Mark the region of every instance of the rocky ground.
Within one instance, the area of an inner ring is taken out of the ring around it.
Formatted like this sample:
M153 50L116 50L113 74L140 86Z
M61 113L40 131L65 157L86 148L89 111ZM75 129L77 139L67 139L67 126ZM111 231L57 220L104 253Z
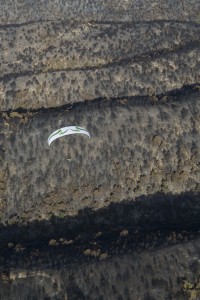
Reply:
M1 278L0 299L105 299L146 299L200 299L199 291L200 203L200 153L200 4L198 0L168 1L127 0L123 1L61 1L19 1L0 2L0 205L0 262ZM57 140L49 147L47 143L48 136L56 129L68 125L86 126L92 138L76 135Z

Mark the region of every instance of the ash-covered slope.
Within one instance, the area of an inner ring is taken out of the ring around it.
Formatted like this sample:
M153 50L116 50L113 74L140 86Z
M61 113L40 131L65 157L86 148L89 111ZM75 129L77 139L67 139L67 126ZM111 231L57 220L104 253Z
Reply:
M100 97L115 98L130 96L136 96L155 95L165 93L173 89L179 89L184 86L200 82L199 73L200 49L199 45L200 25L193 23L174 21L156 21L147 22L104 23L55 22L42 22L35 24L17 26L17 27L10 26L1 30L0 103L1 110L5 111L9 109L15 110L19 108L31 109L46 108L96 99Z
M145 0L119 1L22 1L1 1L0 6L0 221L0 262L2 278L0 296L4 299L91 299L194 299L198 299L199 279L199 228L200 156L199 152L200 116L200 1L150 1ZM87 127L91 135L90 140L80 136L70 136L56 141L49 147L46 141L50 133L60 127L75 124Z
M112 1L108 4L104 1L98 1L92 4L87 1L58 1L55 5L54 1L41 1L40 6L37 1L27 1L15 4L7 2L0 4L0 9L2 16L0 54L0 106L1 110L15 110L19 108L32 109L53 107L76 102L92 100L102 97L110 98L131 96L154 95L165 93L173 89L179 89L184 85L199 83L199 63L200 59L199 44L200 29L199 20L199 1L183 1L178 4L168 0L159 2L137 1ZM87 14L88 8L93 14Z
M199 191L199 151L199 42L200 26L198 22L198 1L194 2L191 11L191 3L184 1L180 7L173 6L172 18L165 18L161 12L169 13L172 2L151 3L149 7L146 2L129 1L123 4L128 18L132 13L132 19L121 20L121 15L116 14L115 22L111 12L108 18L99 20L101 10L105 10L105 3L100 1L89 8L96 12L86 21L78 10L72 21L67 15L62 19L66 8L72 14L77 3L68 1L64 9L64 3L59 2L54 10L53 21L47 17L52 8L52 2L42 2L39 9L37 2L27 2L8 6L8 2L1 7L7 14L7 20L1 27L1 59L0 96L1 120L1 220L2 224L13 224L29 221L47 219L54 215L60 217L75 216L80 209L88 207L96 210L115 202L129 199L133 200L142 195L151 195L160 192L176 194ZM87 127L93 137L89 141L81 137L70 137L57 141L49 148L46 141L50 133L59 127L76 124ZM79 8L84 14L88 7L88 2L83 2ZM121 12L122 6L119 1L114 10ZM114 7L114 2L110 2L109 13ZM20 11L21 15L16 23L16 16ZM38 8L41 16L38 20Z
M162 19L166 20L173 19L178 19L182 21L199 21L199 13L200 5L198 0L184 0L180 2L179 0L164 0L158 1L154 0L150 2L147 0L125 0L127 1L119 0L120 1L112 0L108 2L105 0L98 0L93 2L86 0L66 0L68 1L59 0L55 1L51 0L48 1L44 0L24 0L26 1L18 0L15 2L10 0L6 1L1 1L0 6L0 19L3 26L6 24L14 24L29 23L48 20L69 19L85 20L112 21L110 22L127 21L136 21Z
M158 192L163 192L167 194L180 194L188 191L192 192L199 191L199 165L200 161L199 148L200 112L199 101L200 93L196 87L186 96L180 95L178 99L171 101L169 95L167 100L152 104L151 99L137 99L106 101L90 104L81 104L72 109L46 110L35 113L4 113L2 118L1 131L1 180L2 184L1 195L1 222L11 224L18 222L22 223L28 221L47 219L54 215L61 217L73 216L77 214L79 210L89 207L95 210L108 206L112 202L119 202L126 199L133 200L142 195L152 195ZM64 137L53 142L49 148L47 141L48 137L55 129L72 124L80 124L88 129L91 135L91 139L79 135Z

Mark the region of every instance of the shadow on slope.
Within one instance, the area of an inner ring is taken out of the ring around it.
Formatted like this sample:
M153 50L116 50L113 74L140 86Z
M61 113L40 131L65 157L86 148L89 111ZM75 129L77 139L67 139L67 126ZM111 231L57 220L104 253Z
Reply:
M68 239L72 239L79 235L93 235L101 231L112 231L121 230L125 228L134 228L142 232L163 231L171 230L180 231L186 230L193 231L199 230L200 226L200 193L195 193L188 192L177 195L166 195L162 193L158 193L148 196L141 196L134 201L128 200L121 201L120 203L111 203L108 207L95 211L89 208L85 208L84 210L80 210L77 216L65 218L61 218L54 216L48 220L36 221L22 225L1 226L0 234L1 246L7 246L8 242L28 244L41 245L51 239L63 237Z

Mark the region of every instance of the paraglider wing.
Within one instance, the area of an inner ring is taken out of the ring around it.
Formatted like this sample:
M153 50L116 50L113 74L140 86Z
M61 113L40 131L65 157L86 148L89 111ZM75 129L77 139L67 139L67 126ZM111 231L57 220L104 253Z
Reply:
M83 134L87 135L90 139L90 135L88 131L84 128L77 126L67 126L69 127L64 127L59 129L55 131L49 136L48 141L49 147L51 143L58 138L59 138L66 135L77 134L77 133L82 134Z

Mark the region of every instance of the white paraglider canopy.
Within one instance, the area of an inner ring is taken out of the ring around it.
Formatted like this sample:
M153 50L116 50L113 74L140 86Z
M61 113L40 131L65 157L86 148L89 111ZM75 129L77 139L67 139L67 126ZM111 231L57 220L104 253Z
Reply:
M49 147L51 143L58 138L59 138L66 135L77 134L84 134L88 136L90 139L90 135L89 133L85 128L77 126L66 126L68 127L63 127L55 131L49 136L48 141Z

